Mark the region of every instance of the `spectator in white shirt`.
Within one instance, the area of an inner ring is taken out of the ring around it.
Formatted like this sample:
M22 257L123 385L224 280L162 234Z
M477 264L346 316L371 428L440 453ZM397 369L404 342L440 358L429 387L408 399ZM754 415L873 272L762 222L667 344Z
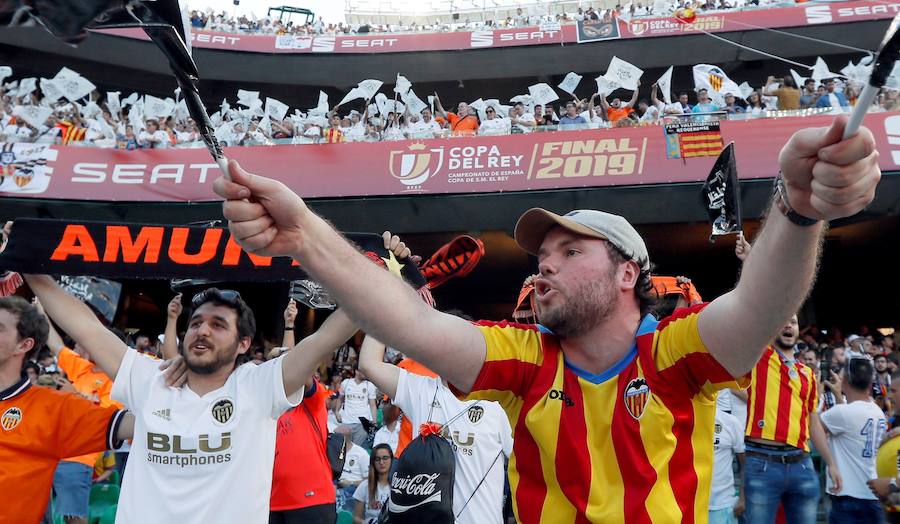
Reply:
M387 444L393 453L397 448L399 439L401 423L401 412L399 408L388 401L382 405L383 420L384 425L374 434L373 447L382 444Z
M837 404L820 415L820 419L828 435L828 442L843 481L839 492L831 494L831 510L829 514L829 523L857 522L883 523L883 510L877 498L866 485L868 481L877 477L876 470L877 449L888 426L883 412L871 399L874 371L874 364L868 355L855 355L850 357L840 377L832 373L832 380L827 383L837 398ZM830 479L826 474L828 491L832 490ZM843 404L843 396L847 402Z
M744 459L744 428L740 421L733 415L721 409L717 406L715 415L713 471L710 491L709 508L709 522L717 524L737 524L737 519L743 512L745 503L743 485L740 489L740 495L736 497L733 467L734 458L737 457L743 470Z
M338 414L338 418L342 425L348 428L351 433L353 442L361 446L368 436L360 419L366 419L374 424L376 418L376 388L359 369L356 369L354 378L344 380L341 386L341 392L335 410Z
M512 110L512 115L510 119L513 128L523 133L532 131L536 125L534 115L530 113L526 113L524 103L520 102L516 102Z
M344 444L345 460L341 475L338 480L338 495L337 506L351 511L354 505L352 497L356 489L368 474L369 455L364 448L354 443L350 438L351 434L349 429L343 426L334 433L345 435Z
M389 498L391 489L389 479L389 475L394 459L392 448L385 444L373 446L367 479L363 480L356 489L353 495L355 502L354 517L353 524L376 524L382 508Z
M160 129L159 123L155 120L148 120L146 129L139 134L139 141L144 148L167 148L169 144L169 139L168 134Z
M507 119L498 117L495 107L489 105L485 110L486 119L481 122L479 129L479 134L486 135L498 135L508 133L510 129L510 121Z
M433 118L430 108L427 107L422 110L420 118L410 124L408 131L410 138L433 138L441 134L441 127ZM415 117L415 115L411 115L411 117Z
M26 141L34 136L34 131L23 119L17 118L15 124L8 124L3 129L3 133L9 141Z

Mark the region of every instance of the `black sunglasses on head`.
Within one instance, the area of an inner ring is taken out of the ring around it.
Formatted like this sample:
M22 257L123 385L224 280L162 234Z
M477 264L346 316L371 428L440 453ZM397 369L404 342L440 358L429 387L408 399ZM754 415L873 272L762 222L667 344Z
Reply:
M239 292L232 290L221 290L213 288L209 288L196 294L192 299L192 307L197 308L205 302L209 300L220 300L234 306L237 306L239 300L241 300L241 296Z

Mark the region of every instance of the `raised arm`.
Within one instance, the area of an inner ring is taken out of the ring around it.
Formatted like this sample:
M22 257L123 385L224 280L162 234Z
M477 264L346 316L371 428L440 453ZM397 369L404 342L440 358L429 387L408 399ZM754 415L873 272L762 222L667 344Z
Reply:
M637 101L639 92L640 82L638 82L636 88L634 89L632 97L626 105L632 109L635 105Z
M734 376L741 376L750 371L779 327L798 310L810 291L816 272L825 226L823 221L803 227L790 221L778 208L773 206L743 266L741 277L735 289L715 300L701 312L699 319L700 335L711 354ZM862 127L851 139L840 140L848 118L839 115L829 128L804 129L795 133L781 151L779 163L783 174L787 204L802 216L825 221L854 215L863 209L873 200L880 173L877 163L878 155L871 132Z
M658 97L658 84L654 83L651 87L651 101L654 106L658 107L665 104L662 104Z
M308 382L309 378L321 362L356 333L357 329L351 320L339 309L330 315L316 332L300 341L283 357L282 370L285 394L291 396Z
M370 381L376 385L378 389L386 394L391 398L395 398L400 373L400 369L395 365L384 362L385 345L374 338L370 336L366 336L360 349L359 362L359 367Z
M439 97L436 91L434 94L435 112L440 116L446 120L448 120L448 116L442 105Z
M65 332L88 351L94 361L113 381L128 347L117 337L103 326L91 310L79 300L65 292L51 277L44 275L25 275L26 282L41 302L49 317L54 319Z
M608 102L606 99L606 93L598 93L599 95L600 103L603 110L607 112L610 107Z
M49 330L48 339L46 344L55 358L59 353L65 346L64 342L59 334L54 327L52 322L48 322ZM48 317L48 321L51 318L46 312L41 304L40 300L35 297L34 304L39 311L41 313Z
M458 388L465 391L471 387L485 359L486 347L484 338L478 329L462 319L441 313L424 303L411 287L374 264L349 243L327 222L309 210L303 200L280 182L247 173L233 160L229 165L232 181L221 178L215 182L216 191L227 199L223 209L234 237L250 252L271 255L289 255L297 259L311 276L326 287L348 315L365 332L420 361L446 378ZM253 201L243 200L253 196Z
M771 96L775 95L776 88L771 87L775 80L775 78L770 75L767 79L766 83L762 90L764 95Z
M181 301L182 295L180 293L171 299L167 307L167 320L164 332L164 341L162 347L162 353L163 359L167 360L176 358L179 354L177 344L177 321L182 312L183 308Z
M295 346L295 323L297 315L297 309L296 302L292 299L290 299L286 308L283 314L284 321L285 321L283 338L282 341L282 346L288 348Z

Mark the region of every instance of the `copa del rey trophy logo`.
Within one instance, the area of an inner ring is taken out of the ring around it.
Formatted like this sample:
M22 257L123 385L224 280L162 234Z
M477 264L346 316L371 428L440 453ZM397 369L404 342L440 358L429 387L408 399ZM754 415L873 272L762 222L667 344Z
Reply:
M439 171L443 165L444 153L443 146L429 150L424 143L417 142L410 144L406 150L391 151L389 162L389 168L391 175L405 186L407 191L424 191L420 188L428 179Z

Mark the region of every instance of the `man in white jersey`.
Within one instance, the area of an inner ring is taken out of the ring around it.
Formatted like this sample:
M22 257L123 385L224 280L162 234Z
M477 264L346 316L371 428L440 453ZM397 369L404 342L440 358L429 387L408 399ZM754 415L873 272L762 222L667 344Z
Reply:
M743 512L745 502L744 497L743 484L740 489L740 496L735 497L735 486L733 468L733 460L736 455L743 469L744 459L744 424L731 414L725 411L718 404L715 415L713 468L709 504L709 524L737 524L737 519Z
M512 451L512 436L508 418L498 403L481 400L460 402L441 379L414 375L394 365L383 362L385 346L371 337L366 337L360 351L360 366L380 389L389 396L410 420L416 436L421 424L428 422L444 424L455 418L445 429L446 435L451 441L456 457L456 466L453 501L453 510L457 524L501 524L503 520L503 496L505 472L503 455L509 457Z
M365 419L374 424L377 419L377 409L375 400L377 395L377 389L359 369L355 369L354 377L343 381L341 385L341 389L335 410L338 414L338 420L351 431L351 438L355 444L362 446L367 438L368 434L362 423L361 419Z
M830 523L851 523L876 524L884 521L882 508L876 497L866 485L869 480L876 478L876 459L878 447L887 428L886 416L870 397L874 376L874 364L868 356L854 355L849 358L839 380L832 380L829 384L837 400L836 405L820 414L820 419L828 434L829 445L843 481L840 491L831 496ZM830 478L827 487L831 489Z
M187 367L187 381L181 388L167 387L157 362L130 349L103 326L83 303L65 293L53 280L45 276L27 276L27 281L48 312L71 337L88 350L96 362L114 381L111 397L123 403L136 417L134 438L119 501L116 523L135 524L169 522L183 524L218 522L261 524L268 522L277 419L284 411L301 403L304 385L318 363L357 330L341 312L331 315L316 334L306 338L284 356L261 364L236 367L236 358L248 350L255 332L254 314L235 291L209 289L195 296L181 352Z

